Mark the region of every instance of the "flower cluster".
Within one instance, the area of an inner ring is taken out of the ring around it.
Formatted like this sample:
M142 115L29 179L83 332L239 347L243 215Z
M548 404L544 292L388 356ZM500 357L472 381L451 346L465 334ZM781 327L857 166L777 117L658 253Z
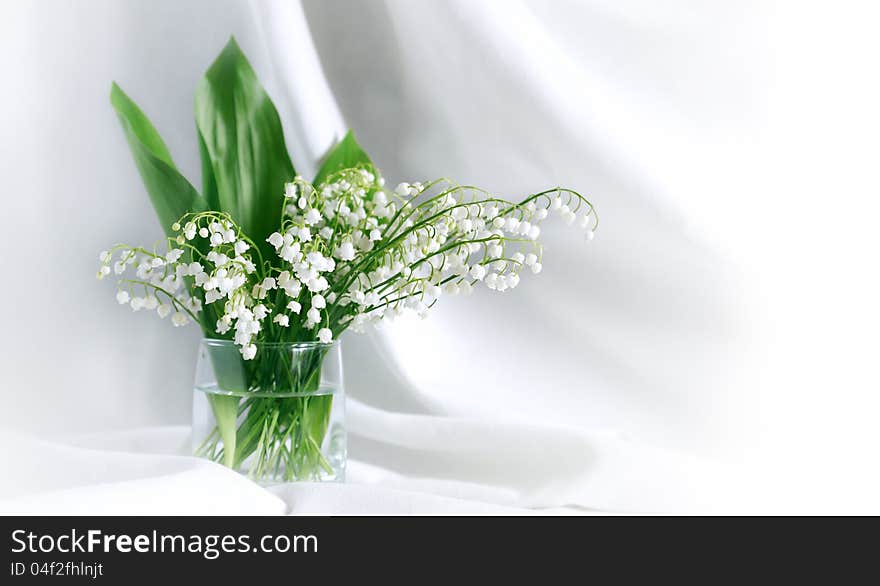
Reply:
M156 309L163 318L173 312L175 326L196 319L210 335L234 340L246 360L256 355L255 341L331 341L347 328L360 331L369 323L411 310L424 317L442 295L468 294L478 286L501 292L517 287L522 271L538 273L542 270L541 222L554 213L584 229L589 240L599 222L591 204L576 192L559 188L535 194L516 204L493 196L480 189L440 180L427 183L402 183L390 191L373 167L358 167L338 171L317 187L299 177L285 186L282 223L268 238L266 250L274 250L273 258L263 258L259 248L226 213L212 212L188 214L172 227L178 233L164 254L121 245L101 254L100 277L134 268L137 276L121 279L117 299L135 309Z
M142 248L118 245L109 250L102 251L99 256L101 265L97 274L97 279L102 279L111 274L121 275L130 269L134 269L135 276L120 280L120 286L116 294L116 301L122 305L129 305L133 311L147 310L151 311L155 310L160 318L165 318L171 315L171 320L175 327L187 325L202 308L201 300L188 294L177 264L184 250L175 248L162 255Z

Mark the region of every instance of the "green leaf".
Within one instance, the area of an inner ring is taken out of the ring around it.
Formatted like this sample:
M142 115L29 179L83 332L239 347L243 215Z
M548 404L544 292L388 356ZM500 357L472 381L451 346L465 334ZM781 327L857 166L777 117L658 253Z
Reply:
M202 191L209 209L217 211L221 211L218 195L217 188L210 156L200 132L197 132L198 136L202 176Z
M224 465L231 468L235 468L235 460L237 437L237 430L236 421L238 413L240 398L236 396L226 395L219 395L206 393L213 412L218 430L224 446Z
M219 433L224 445L224 464L229 467L234 467L236 463L235 455L240 449L238 442L237 422L241 400L248 388L247 377L247 365L242 358L236 346L227 345L219 345L207 344L208 351L218 387L224 394L205 393L211 406Z
M327 177L340 170L357 166L362 165L372 166L372 162L366 153L357 142L352 131L350 129L341 142L330 148L323 158L322 163L312 183L316 186L323 182Z
M196 92L195 111L206 185L205 193L208 204L212 209L227 212L261 248L265 255L273 249L264 241L273 232L279 229L283 202L284 184L294 178L295 172L285 145L280 119L272 102L258 81L252 68L233 37L206 73Z
M187 212L204 210L204 200L187 180L176 168L168 150L158 133L145 115L117 84L113 83L110 96L111 102L118 115L135 162L156 212L160 223L167 235L172 235L171 225Z

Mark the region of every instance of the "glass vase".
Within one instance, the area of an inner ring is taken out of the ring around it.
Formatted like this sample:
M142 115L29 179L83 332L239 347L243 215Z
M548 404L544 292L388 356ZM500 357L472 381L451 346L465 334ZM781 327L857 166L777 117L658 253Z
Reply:
M209 459L236 470L262 484L301 481L343 481L346 461L346 433L344 423L344 393L340 347L338 343L257 343L256 357L244 361L238 346L227 340L203 339L200 345L194 385L193 430L193 447L195 455Z

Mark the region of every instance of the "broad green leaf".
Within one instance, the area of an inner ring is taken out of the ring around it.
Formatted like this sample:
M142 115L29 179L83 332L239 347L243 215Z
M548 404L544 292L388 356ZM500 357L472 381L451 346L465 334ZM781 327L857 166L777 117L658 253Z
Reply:
M145 115L131 99L114 83L111 89L111 102L118 115L133 157L162 227L168 235L172 234L171 225L187 212L204 210L204 200L187 180L176 168L168 150L158 133Z
M240 398L236 396L219 395L206 393L213 412L218 430L224 446L224 465L231 468L235 467L235 457L237 446L237 420Z
M200 137L200 150L203 160L203 175L207 173L205 194L210 208L228 213L261 248L265 257L272 249L264 240L280 227L284 185L295 177L295 172L285 145L281 124L275 107L257 79L253 70L233 37L206 73L197 90L195 104L196 121Z
M210 355L210 361L220 390L225 393L233 393L228 395L205 393L209 400L224 447L224 464L232 468L235 464L235 453L240 450L238 444L237 421L242 395L248 390L246 365L236 346L208 344L207 348Z
M360 146L355 139L353 132L349 130L342 141L330 148L323 158L322 163L312 183L317 186L325 180L330 175L340 170L361 165L367 165L372 166L372 162L366 153Z
M201 133L197 131L201 164L202 178L202 192L209 210L221 211L218 197L217 188L210 156L208 152Z

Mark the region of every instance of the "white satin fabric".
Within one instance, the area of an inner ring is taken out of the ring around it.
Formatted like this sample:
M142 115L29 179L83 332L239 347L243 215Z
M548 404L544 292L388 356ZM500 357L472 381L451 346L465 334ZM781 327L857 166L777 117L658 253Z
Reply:
M779 461L796 461L802 448L786 442L758 475L744 476L739 467L772 452L755 446L795 403L815 414L826 408L792 366L806 359L819 381L836 354L809 346L793 309L823 297L804 297L799 276L779 269L798 258L776 241L785 218L796 218L794 238L817 207L810 188L800 185L801 206L791 207L776 171L794 167L798 140L782 139L790 113L777 106L802 86L778 73L788 55L773 41L779 7L765 3L606 1L317 1L93 1L83 4L48 2L3 5L5 54L18 56L6 69L22 88L3 97L3 147L10 204L23 221L6 229L31 243L34 260L12 258L16 279L31 286L2 291L5 307L40 307L39 311L7 314L7 327L18 336L3 341L4 376L4 469L15 470L0 487L2 512L229 514L513 513L535 511L735 511L771 501ZM601 225L594 242L585 243L578 230L551 219L544 227L545 270L502 296L482 290L469 299L443 299L429 320L407 319L344 341L350 440L349 482L340 486L289 485L265 490L221 467L185 456L196 331L183 332L115 306L110 285L93 282L96 253L114 241L151 241L161 236L106 97L115 78L152 118L183 172L198 186L198 160L190 106L195 84L230 33L235 34L279 108L294 164L309 176L322 152L350 126L391 182L446 176L515 198L559 183L587 194L599 210ZM801 403L763 392L790 388Z

